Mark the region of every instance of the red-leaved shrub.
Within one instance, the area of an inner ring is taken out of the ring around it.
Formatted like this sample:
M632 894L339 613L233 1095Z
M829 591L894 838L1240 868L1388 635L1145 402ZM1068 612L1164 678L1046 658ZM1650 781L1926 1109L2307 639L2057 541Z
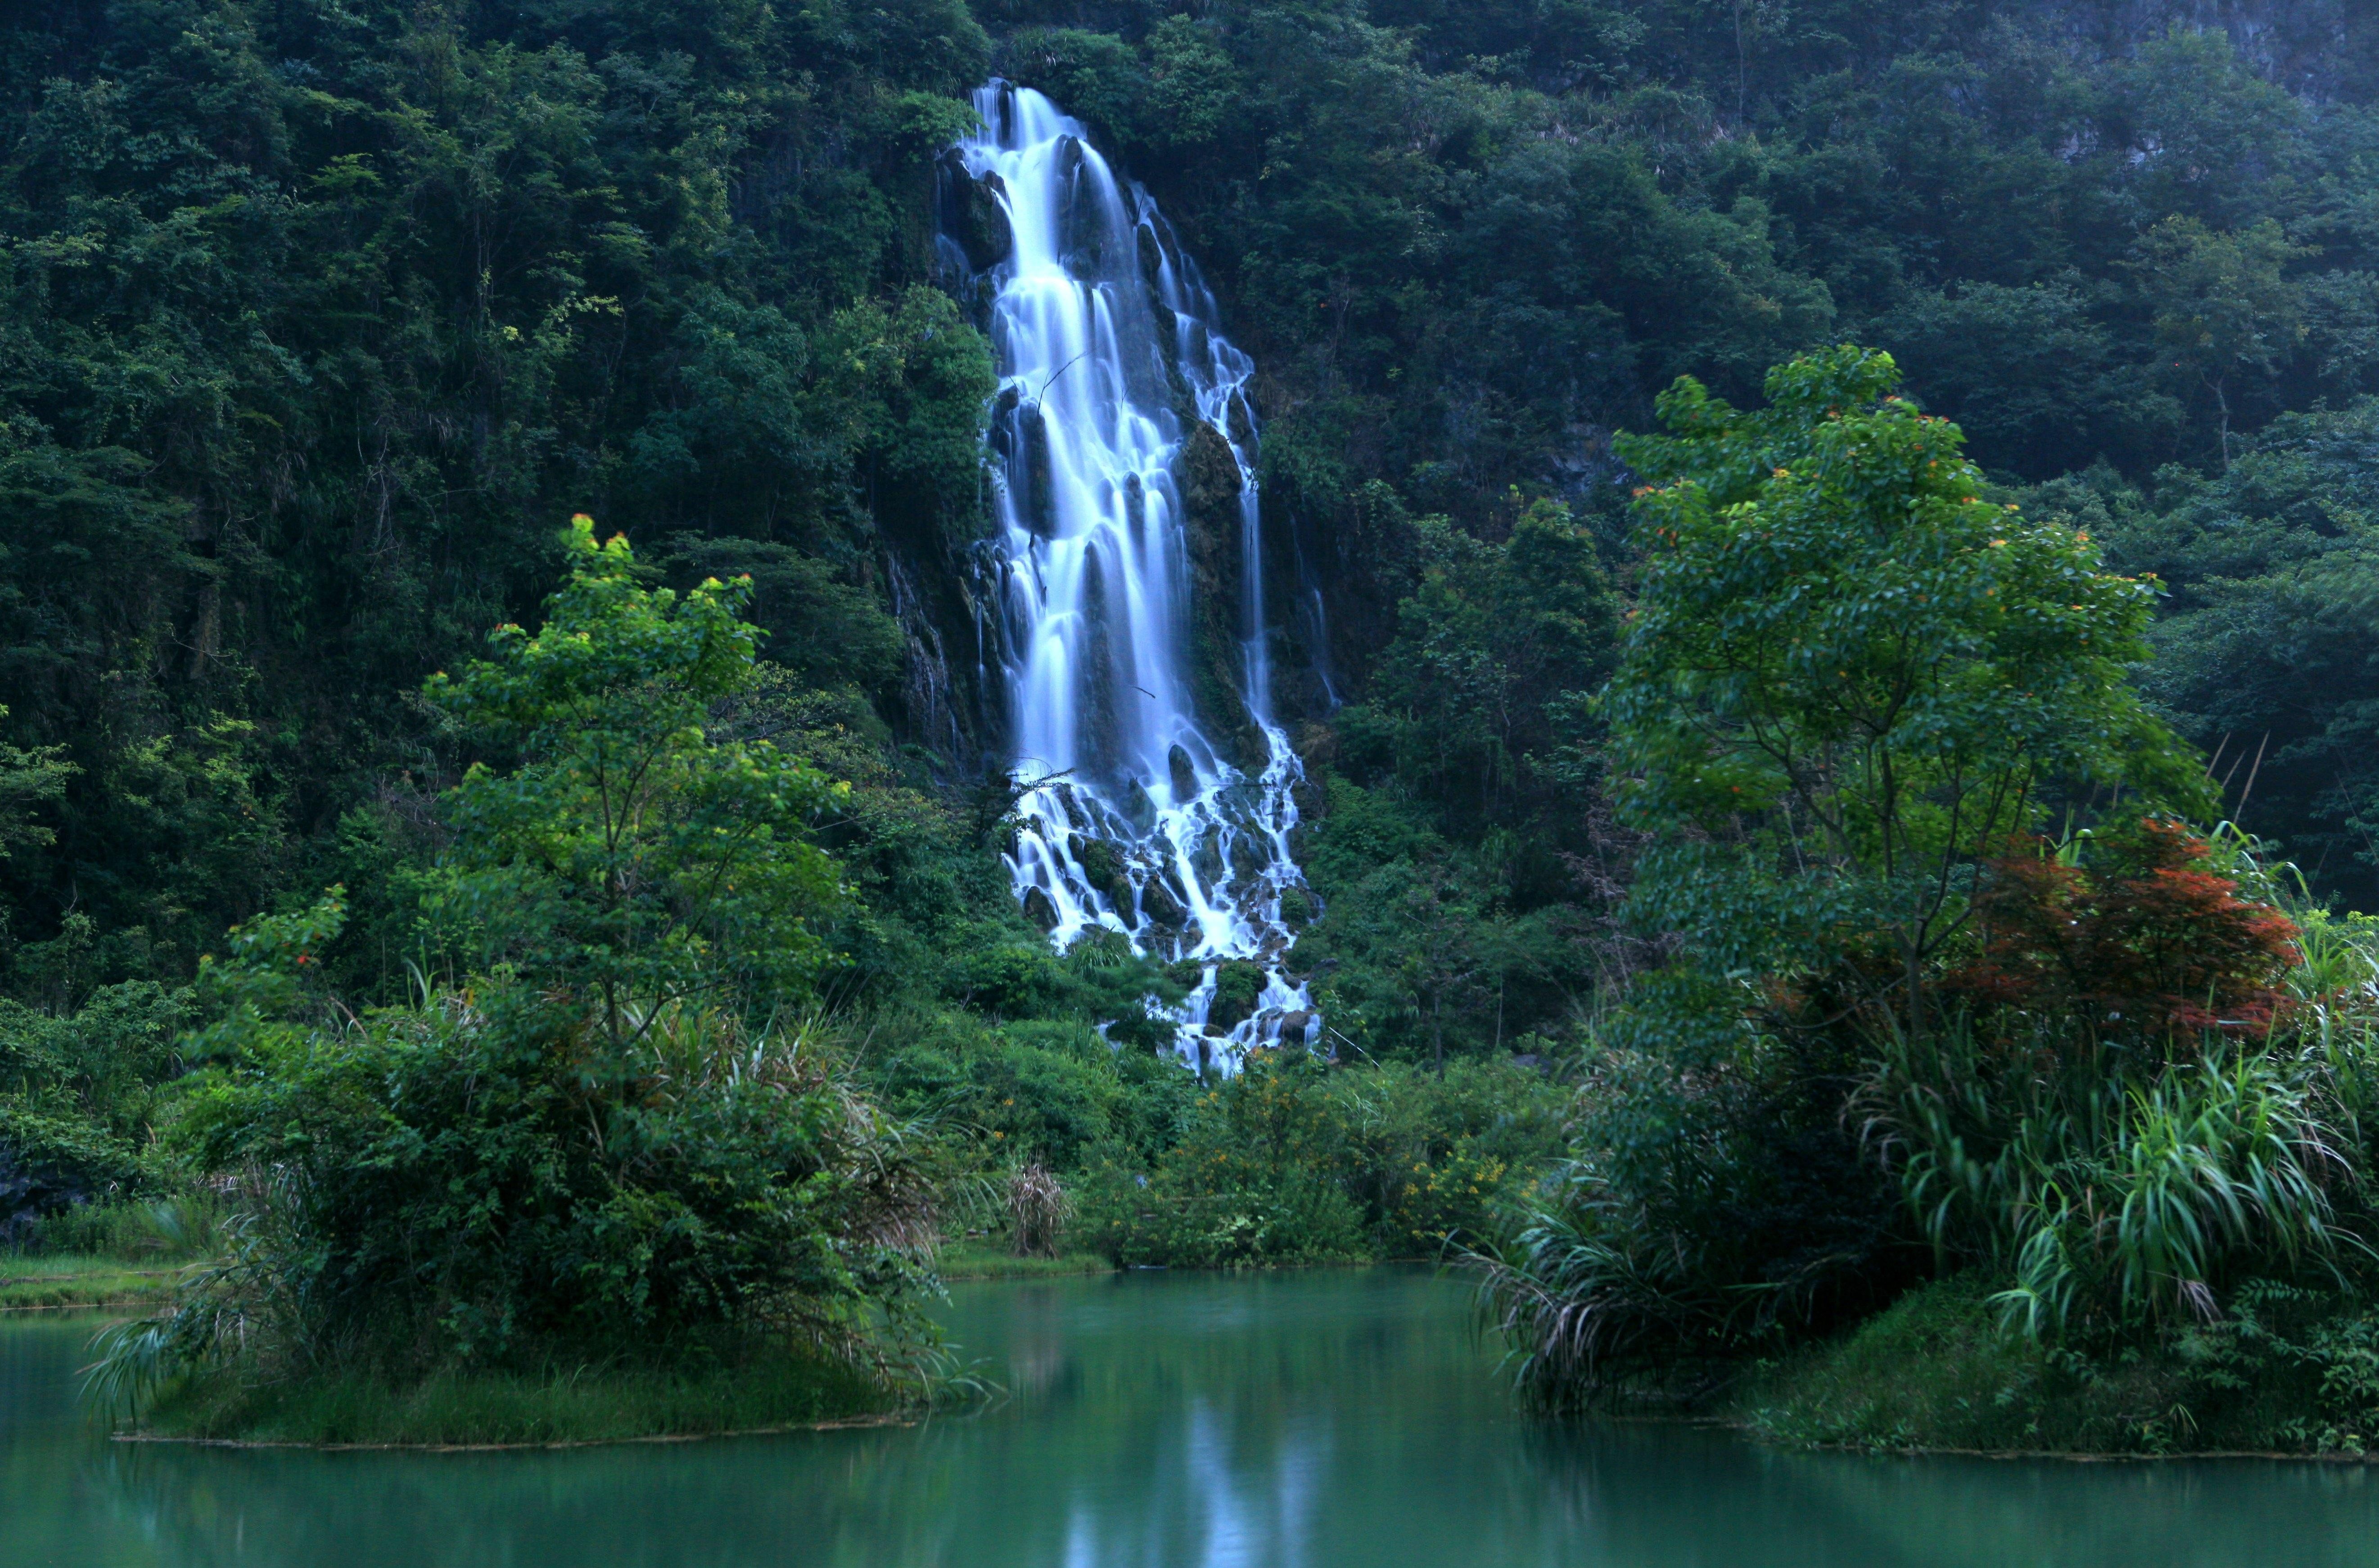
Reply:
M2032 842L1987 865L1976 900L1979 950L1948 983L1986 1014L2004 1009L2089 1019L2099 1033L2143 1039L2212 1029L2268 1030L2282 995L2276 984L2294 959L2297 929L2282 911L2240 897L2237 883L2208 867L2208 845L2178 823L2151 818L2091 843L2083 865L2061 864L2046 840Z

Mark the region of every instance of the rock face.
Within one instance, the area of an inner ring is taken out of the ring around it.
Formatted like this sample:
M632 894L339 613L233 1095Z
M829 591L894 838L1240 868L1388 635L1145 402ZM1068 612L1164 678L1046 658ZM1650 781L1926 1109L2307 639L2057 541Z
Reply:
M997 174L987 174L978 179L968 173L959 153L953 149L937 160L936 191L939 228L957 244L972 271L982 273L1006 260L1013 251L1013 232L1001 201L1006 192Z
M138 1169L129 1152L108 1148L106 1140L71 1137L59 1141L44 1135L44 1124L37 1120L13 1136L5 1122L0 1122L0 1248L20 1245L45 1216L63 1209L88 1201L138 1179Z
M1243 767L1263 754L1260 739L1245 722L1240 624L1243 586L1241 495L1246 482L1229 445L1219 432L1202 422L1193 424L1176 458L1174 478L1181 498L1191 576L1193 674L1201 716L1216 727L1213 736Z

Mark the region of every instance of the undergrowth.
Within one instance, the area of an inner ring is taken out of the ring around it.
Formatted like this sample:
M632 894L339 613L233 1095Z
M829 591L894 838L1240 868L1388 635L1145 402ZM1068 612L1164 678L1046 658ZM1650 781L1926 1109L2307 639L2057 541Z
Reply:
M2360 1455L2379 1431L2379 1315L2325 1294L2264 1281L2242 1286L2228 1318L2148 1344L2059 1345L2033 1338L2002 1324L1987 1275L1972 1272L1920 1288L1845 1336L1769 1365L1752 1377L1729 1413L1752 1433L1773 1441L1878 1451L1958 1450L2155 1455L2231 1452Z

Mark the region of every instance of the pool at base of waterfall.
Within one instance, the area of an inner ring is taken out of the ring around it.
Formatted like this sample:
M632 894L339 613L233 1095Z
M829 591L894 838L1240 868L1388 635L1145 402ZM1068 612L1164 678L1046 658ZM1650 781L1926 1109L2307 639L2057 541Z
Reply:
M513 1563L626 1568L850 1563L878 1568L1150 1568L1198 1564L1278 1568L2232 1568L2285 1562L2293 1568L2379 1563L2379 1468L2262 1460L2090 1464L1809 1453L1759 1448L1728 1432L1653 1422L1543 1423L1516 1410L1472 1322L1467 1284L1416 1269L1374 1268L1243 1275L1150 1272L956 1286L943 1314L952 1340L1008 1393L989 1408L900 1429L503 1453L331 1453L111 1444L78 1414L71 1388L91 1321L0 1321L0 1566L487 1568Z

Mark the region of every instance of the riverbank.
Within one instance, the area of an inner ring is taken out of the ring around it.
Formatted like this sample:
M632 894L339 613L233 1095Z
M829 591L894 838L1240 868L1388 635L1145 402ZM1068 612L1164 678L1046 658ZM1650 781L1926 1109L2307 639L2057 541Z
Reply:
M2049 1346L1999 1333L1986 1286L1960 1277L1924 1286L1842 1339L1755 1370L1724 1406L1724 1420L1759 1440L1793 1446L1878 1452L2111 1458L2234 1454L2359 1458L2379 1435L2369 1331L2361 1319L2288 1322L2288 1297L2263 1316L2237 1315L2150 1348L2132 1347L2105 1354Z
M183 1272L180 1267L144 1267L118 1259L74 1255L0 1255L0 1311L75 1309L145 1306L166 1298Z
M1004 1248L970 1242L959 1242L946 1247L936 1255L936 1272L946 1281L969 1281L1037 1278L1112 1272L1117 1265L1100 1254L1087 1252L1071 1252L1054 1257L1020 1257Z
M456 1370L400 1387L360 1373L303 1380L264 1380L240 1365L175 1383L142 1412L139 1425L117 1435L128 1440L254 1446L480 1449L665 1441L896 1422L919 1406L918 1389L897 1386L862 1369L800 1356L781 1356L694 1375L633 1369L570 1369L537 1377ZM956 1281L1040 1279L1110 1272L1114 1265L1093 1253L1021 1258L996 1248L961 1244L945 1248L936 1261L942 1278ZM61 1275L61 1306L75 1290L95 1296L110 1277L95 1268L83 1275Z
M129 1440L319 1448L510 1448L683 1439L894 1422L916 1406L914 1393L855 1367L788 1353L694 1374L635 1369L562 1369L538 1376L448 1370L404 1386L356 1372L314 1379L264 1381L237 1365L169 1386L120 1437Z

